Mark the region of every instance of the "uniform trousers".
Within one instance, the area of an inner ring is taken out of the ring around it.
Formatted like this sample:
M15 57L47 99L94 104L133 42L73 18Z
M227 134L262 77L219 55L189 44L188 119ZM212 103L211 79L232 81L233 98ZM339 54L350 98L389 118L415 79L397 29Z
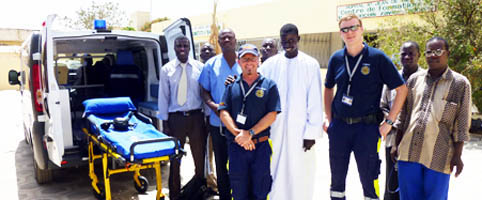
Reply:
M189 143L195 166L195 176L204 178L204 168L207 133L204 127L204 114L200 111L187 115L178 112L174 113L169 113L168 122L170 130L169 136L179 139L180 144L183 149L186 141L186 136L189 137ZM180 164L181 160L175 160L175 159L170 162L169 183L169 193L170 199L177 199L180 193Z
M369 124L362 122L352 124L348 124L344 121L334 118L330 124L328 129L329 141L329 151L331 174L331 189L330 193L331 199L345 199L345 183L350 159L350 155L353 150L357 164L360 179L363 189L364 195L364 199L378 199L379 195L378 176L380 172L380 166L381 162L379 158L378 151L380 140L379 125L375 123Z
M272 151L268 141L257 143L253 151L248 151L233 141L231 141L228 146L229 164L229 174L232 190L232 195L234 200L266 200L272 184L272 178L270 174L270 159Z

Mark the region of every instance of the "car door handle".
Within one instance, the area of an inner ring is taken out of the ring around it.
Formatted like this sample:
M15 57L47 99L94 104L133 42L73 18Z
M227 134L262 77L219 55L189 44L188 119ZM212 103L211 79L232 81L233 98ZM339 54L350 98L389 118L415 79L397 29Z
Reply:
M55 104L59 105L60 103L60 101L56 101Z

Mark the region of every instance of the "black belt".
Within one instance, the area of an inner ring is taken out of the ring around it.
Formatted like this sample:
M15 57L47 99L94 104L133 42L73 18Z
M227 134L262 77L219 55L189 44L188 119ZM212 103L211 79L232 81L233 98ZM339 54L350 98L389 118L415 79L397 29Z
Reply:
M201 113L202 111L202 109L194 109L196 110L183 111L179 111L168 113L171 114L179 114L187 117L188 116L198 113Z
M376 124L381 123L383 116L379 117L377 116L380 116L376 113L375 113L360 117L340 117L333 113L334 117L335 118L343 121L348 124L353 124L363 122L367 124Z

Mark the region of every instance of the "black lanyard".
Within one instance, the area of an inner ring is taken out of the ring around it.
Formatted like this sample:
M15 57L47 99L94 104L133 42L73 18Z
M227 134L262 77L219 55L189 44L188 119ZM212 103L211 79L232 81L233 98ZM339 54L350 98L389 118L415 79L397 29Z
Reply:
M243 81L241 78L240 82L240 86L243 96L243 100L242 105L241 114L244 114L244 110L247 98L247 97L254 89L258 83L259 81L259 79L251 86L247 93L245 91Z

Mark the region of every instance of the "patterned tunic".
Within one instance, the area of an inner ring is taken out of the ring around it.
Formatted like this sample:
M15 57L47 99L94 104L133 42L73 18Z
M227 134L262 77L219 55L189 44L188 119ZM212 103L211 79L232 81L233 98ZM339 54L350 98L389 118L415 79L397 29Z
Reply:
M452 158L454 150L454 142L468 141L471 115L470 109L471 103L471 87L469 82L466 77L447 68L447 70L437 79L433 79L427 71L421 71L412 75L407 82L408 91L408 95L400 116L397 134L403 134L402 140L399 146L399 160L419 163L433 170L444 173L450 174L450 162Z

